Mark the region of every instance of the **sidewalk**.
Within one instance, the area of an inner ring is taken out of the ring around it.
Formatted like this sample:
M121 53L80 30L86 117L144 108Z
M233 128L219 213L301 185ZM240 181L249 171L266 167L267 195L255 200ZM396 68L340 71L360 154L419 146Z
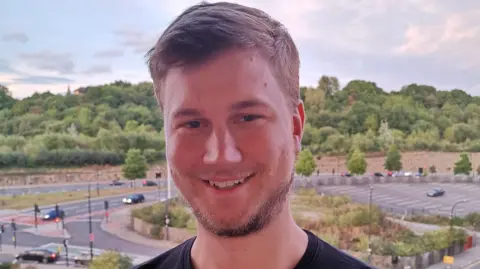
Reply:
M480 246L477 242L477 246L474 247L464 252L459 254L454 257L455 258L454 263L451 269L460 269L465 268L480 261ZM441 229L448 228L448 227L419 223L404 221L396 219L390 219L409 228L413 231L418 234L424 234L422 233ZM445 269L446 265L442 263L438 263L427 268L429 269ZM476 232L476 236L480 239L480 233Z
M152 202L143 204L137 206L124 208L111 213L108 222L103 221L101 225L101 229L106 232L120 238L137 244L144 245L159 249L166 250L174 247L179 244L172 242L164 240L159 240L148 238L137 233L133 231L129 228L130 224L130 213L131 209L139 207L147 206L158 202Z
M36 184L26 185L12 185L4 186L0 187L0 190L5 189L10 189L14 188L17 189L28 188L45 187L62 185L63 186L70 186L83 185L88 184L89 181L82 181L80 182L73 182L61 183L63 182L55 183ZM110 180L103 180L101 181L92 181L90 182L96 184L97 182L101 184L105 184L113 182Z

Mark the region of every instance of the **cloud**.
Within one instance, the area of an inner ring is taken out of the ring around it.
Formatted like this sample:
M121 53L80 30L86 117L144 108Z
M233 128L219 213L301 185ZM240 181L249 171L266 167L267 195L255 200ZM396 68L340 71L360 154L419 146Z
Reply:
M108 50L101 50L94 53L93 57L100 58L113 58L120 57L124 55L124 53L122 50L116 49L110 49Z
M0 59L0 72L7 73L12 73L16 72L14 70L6 60Z
M410 24L405 33L405 40L403 44L395 49L397 53L424 55L447 50L451 50L455 47L460 47L473 49L480 44L480 7L479 9L466 11L461 13L456 13L448 15L440 24ZM467 51L469 53L474 51Z
M21 77L12 79L12 82L17 84L64 84L73 82L74 80L68 78L58 77L38 76L28 76L26 77Z
M93 75L97 74L108 73L112 72L112 70L111 66L107 65L94 65L81 72L82 74L89 75Z
M71 74L74 72L75 66L70 53L57 53L47 50L34 53L23 53L19 55L19 58L24 61L29 65L33 67L41 70L58 72L60 74Z
M132 30L119 30L114 33L119 39L122 45L132 49L134 53L139 54L143 54L147 52L156 42L161 33L158 33L158 37L156 34L150 34L143 32Z
M1 40L5 42L16 42L23 43L23 44L27 43L29 39L27 35L25 33L17 32L12 32L14 33L10 33L4 34L1 38Z

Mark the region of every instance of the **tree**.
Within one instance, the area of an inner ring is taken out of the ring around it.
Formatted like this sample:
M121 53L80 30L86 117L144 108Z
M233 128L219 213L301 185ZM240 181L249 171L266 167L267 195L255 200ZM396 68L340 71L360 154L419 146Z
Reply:
M434 165L430 166L429 169L430 173L435 174L436 172L436 166Z
M382 121L379 130L379 142L381 147L385 150L389 149L390 147L394 142L393 136L391 132L387 121Z
M123 164L122 170L124 177L130 180L134 180L138 178L142 178L146 176L146 172L148 168L147 162L146 158L142 155L142 153L140 149L131 149L127 152L127 156L126 158L124 166Z
M454 172L455 176L457 174L462 174L469 175L472 170L472 165L468 157L467 153L463 153L461 154L460 155L460 160L455 163Z
M327 76L323 75L319 80L317 88L321 90L325 93L326 96L331 96L333 95L339 90L340 86L340 85L338 80L339 79L333 76Z
M367 163L364 155L359 148L355 148L349 156L348 160L347 161L347 167L350 173L358 175L361 175L365 173L367 168Z
M312 154L309 149L305 149L300 152L295 167L296 173L306 176L310 176L314 171L316 167L316 163Z
M90 263L88 268L91 269L128 269L132 267L133 265L132 260L130 257L126 256L114 251L107 251L94 258Z
M394 144L393 143L390 147L385 160L384 167L389 171L400 171L402 168L401 155L397 148L398 147Z
M474 213L469 213L469 214L465 216L465 219L468 225L469 225L475 230L477 230L480 226L480 213L476 212L472 212Z

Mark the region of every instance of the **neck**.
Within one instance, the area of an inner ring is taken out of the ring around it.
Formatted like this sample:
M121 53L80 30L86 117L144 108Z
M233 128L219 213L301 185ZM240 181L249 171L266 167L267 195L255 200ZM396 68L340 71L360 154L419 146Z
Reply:
M198 224L197 236L192 249L191 256L195 269L220 269L227 268L231 269L242 268L289 269L294 268L305 252L308 242L308 238L306 234L295 222L290 212L289 203L286 203L280 214L275 217L268 225L258 232L244 237L234 238L221 238L204 229Z

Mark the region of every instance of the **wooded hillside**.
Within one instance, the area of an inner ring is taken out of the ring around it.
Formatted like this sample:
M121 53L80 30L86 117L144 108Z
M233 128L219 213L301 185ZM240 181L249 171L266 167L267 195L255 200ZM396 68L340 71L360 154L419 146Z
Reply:
M80 94L69 92L64 95L42 93L20 100L11 98L6 87L0 86L0 168L51 166L81 166L91 164L122 164L129 148L139 148L151 163L163 158L164 141L161 132L163 121L153 96L151 83L131 84L127 82L118 81L110 84L83 88ZM405 86L399 91L386 92L372 81L352 80L342 89L335 77L322 76L316 88L301 87L301 96L305 103L308 119L303 144L315 154L346 154L352 145L358 145L361 150L368 152L382 151L392 140L403 151L425 150L432 151L480 151L480 97L473 97L461 90L440 91L430 86L413 84Z

